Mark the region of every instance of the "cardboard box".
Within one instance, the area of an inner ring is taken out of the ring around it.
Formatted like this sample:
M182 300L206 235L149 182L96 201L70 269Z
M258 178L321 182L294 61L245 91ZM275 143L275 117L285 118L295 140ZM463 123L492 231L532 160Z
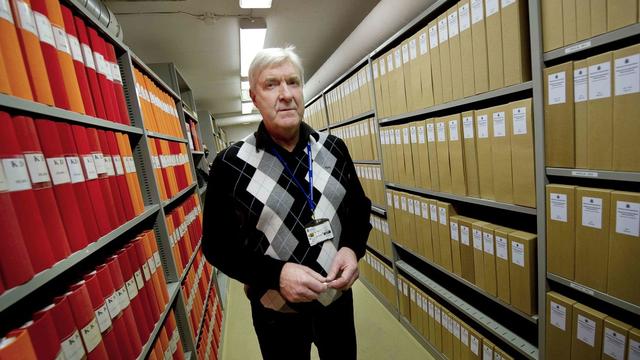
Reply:
M558 167L574 167L575 163L574 128L574 115L572 99L573 99L573 67L571 62L562 64L544 69L544 79L545 83L544 90L545 150L545 162L547 166Z
M452 188L452 193L465 196L467 195L465 170L465 159L463 143L462 122L461 123L460 113L447 117L448 147L449 152L451 176Z
M570 280L574 280L575 252L575 186L563 185L546 185L546 212L547 216L546 225L547 265L547 271Z
M483 259L484 281L484 285L483 289L489 294L497 298L497 284L495 252L495 244L494 231L498 226L488 223L482 226L483 246Z
M408 285L409 289L410 311L410 322L414 328L419 331L419 313L415 286L409 282Z
M419 148L418 135L418 126L420 126L420 122L413 122L408 124L410 137L412 160L412 165L414 184L415 187L421 187L423 182L422 177L422 172L421 168L422 164L420 160ZM423 143L425 141L423 132Z
M564 45L563 32L559 30L563 28L563 5L561 1L555 0L541 0L541 13L542 33L543 51L546 52L562 47Z
M480 197L484 199L495 200L494 190L493 172L491 140L490 135L493 131L492 127L491 114L488 109L475 111L476 129L477 130L476 145L478 164L478 166Z
M461 113L462 121L462 129L464 146L463 146L465 170L465 179L467 190L467 195L473 197L480 197L479 183L478 166L475 130L475 116L473 111Z
M451 241L452 263L453 272L458 276L462 277L462 273L461 268L462 268L461 261L460 246L459 217L450 215L449 218L450 235Z
M388 56L388 53L383 55L379 59L380 70L381 80L381 87L383 103L383 117L388 117L392 115L391 108L391 96L389 84L389 80L390 76L389 71L390 68L387 60ZM391 69L393 66L391 63Z
M472 327L467 327L469 334L469 343L470 351L468 359L473 360L478 360L482 359L483 341L483 337L476 331Z
M425 234L425 227L423 224L426 220L422 216L422 210L421 201L422 199L418 196L413 196L414 214L413 220L415 227L415 238L414 242L415 248L415 253L422 255L424 254L424 247L423 249ZM430 233L427 235L430 237Z
M452 335L453 347L453 360L462 360L462 355L461 332L461 324L462 324L461 320L454 315L455 314L450 314L452 322L452 331L453 337Z
M429 212L431 224L431 237L432 241L433 253L433 261L437 264L442 265L441 258L441 246L438 216L438 204L437 200L428 199L429 205Z
M449 215L455 215L455 211L450 203L437 201L438 213L440 252L440 264L451 273L453 273L452 246L450 234L449 219Z
M607 0L590 0L591 20L591 37L596 36L605 33L607 30Z
M431 183L431 190L440 191L440 185L438 163L438 148L436 144L436 132L434 119L427 119L425 123L426 125L427 141L429 162Z
M430 261L434 261L433 243L432 236L432 223L430 219L430 208L429 201L424 198L420 198L421 214L422 215L421 224L423 228L422 249L422 255Z
M415 196L407 194L407 204L408 212L406 215L408 223L408 228L409 232L406 241L408 247L415 252L417 251L417 237L418 239L416 223L415 206Z
M430 297L427 297L428 313L428 335L427 339L435 348L435 323L436 325L435 318L435 304L434 300Z
M572 336L571 359L579 360L593 360L600 359L602 354L603 332L604 320L607 316L600 312L581 304L575 304L573 308L573 323Z
M376 113L380 119L385 117L383 106L382 89L380 76L379 65L379 59L372 59L372 70L373 76L374 90L376 109Z
M474 67L474 79L475 93L478 94L483 93L489 90L489 79L487 47L487 34L485 26L484 11L484 0L471 0L471 18L472 40Z
M447 14L443 14L437 18L440 59L440 63L442 75L442 93L443 95L442 100L444 103L452 101L452 88L451 65L451 60L448 29L447 20Z
M400 49L402 61L402 67L405 102L406 108L405 112L413 110L415 107L414 101L414 97L412 93L411 83L411 79L413 75L412 68L410 62L409 45L410 38L404 40L400 46Z
M516 230L504 227L497 227L494 232L495 242L496 263L497 297L507 304L511 304L510 287L510 264L511 262L509 242L509 234Z
M640 258L640 193L613 191L611 195L611 217L610 221L611 231L609 250L609 257L607 287L608 294L637 305L640 305L640 287L638 281L638 258Z
M458 5L458 16L460 35L461 70L462 76L463 96L467 97L475 95L474 69L473 42L472 36L470 4L469 0L463 0Z
M472 225L472 238L474 249L474 270L475 284L479 287L483 289L485 288L485 279L484 262L483 255L484 257L483 244L483 226L490 224L483 221L473 221L471 225Z
M574 324L573 319L573 306L578 302L555 292L548 292L546 296L546 355L546 359L571 359L571 355L572 333Z
M416 185L423 189L432 189L430 163L429 146L428 148L426 125L424 119L417 122L418 152L418 160L420 163L420 177L419 175L420 182Z
M467 324L461 321L460 322L460 335L461 360L471 359L471 351L469 341L469 328Z
M537 285L536 281L537 277L537 263L536 259L537 249L537 235L521 231L517 231L509 234L510 262L509 274L510 280L511 304L516 308L527 314L532 315L537 314Z
M437 349L442 352L443 350L443 342L442 344L443 337L442 314L442 308L439 303L434 302L434 335L432 338L432 345Z
M395 85L393 89L394 93L392 96L395 102L395 111L392 110L393 115L397 115L402 114L407 112L407 106L405 88L404 68L401 45L394 49L393 53L394 63L394 83ZM394 107L394 104L391 105Z
M599 169L612 170L613 148L613 98L611 88L613 83L612 68L612 62L613 54L610 52L588 58L589 72L588 70L589 78L588 89L589 94L588 109L588 146L587 161L589 169Z
M487 109L491 117L492 132L490 132L493 175L493 181L494 197L496 201L507 203L513 203L513 180L511 160L511 124L507 115L510 106L498 106Z
M618 0L614 1L610 0L607 3L607 30L611 31L636 23L638 18L638 4L636 0Z
M482 350L482 356L483 360L495 359L494 358L494 351L495 345L487 339L485 338L483 339Z
M610 228L609 224L611 207L611 190L577 187L576 192L576 211L575 264L575 281L602 292L606 292L608 255Z
M636 359L640 358L640 329L633 328L629 332L629 344L627 353L627 357L629 360Z
M404 149L402 141L402 132L401 125L393 126L395 141L395 146L392 147L395 155L394 171L396 172L396 177L400 183L406 183L406 174L404 160Z
M640 90L638 84L638 78L640 70L640 44L614 51L614 86L613 113L613 169L625 171L640 171L640 158L637 154L637 141L640 137L640 122L632 120L640 118Z
M409 125L406 124L401 126L402 134L402 139L404 167L405 168L404 175L405 175L403 183L412 187L415 187L415 179L413 165L414 161L413 158L411 142L411 137Z
M423 107L421 103L422 101L422 91L420 79L420 60L418 56L419 48L418 42L419 40L419 32L410 37L407 42L409 54L409 63L408 67L410 75L407 82L406 71L405 74L405 84L407 87L407 101L408 111L414 111Z
M419 52L418 55L418 62L420 70L420 79L422 96L419 103L419 108L426 108L434 105L434 94L433 81L431 72L432 66L429 38L429 30L427 26L419 32L418 39Z
M449 41L451 72L452 98L454 100L461 99L463 95L462 61L461 56L461 42L459 34L459 29L458 6L454 4L447 12L447 18Z
M437 105L443 103L443 85L441 61L438 34L438 20L433 20L428 26L429 37L431 69L433 89L434 99L434 104Z
M475 283L474 266L474 252L473 243L472 222L475 220L462 216L457 216L458 220L460 243L461 277L472 283Z
M438 160L438 166L439 186L441 192L451 193L452 191L449 151L447 132L448 124L446 118L436 118L435 122L437 154Z
M451 323L450 312L443 307L442 310L442 340L441 351L447 359L453 359L453 345L451 327Z
M515 1L502 2L501 16L503 49L504 79L504 85L509 86L527 81L531 79L529 35L528 5L526 1L520 0Z
M533 122L533 115L531 99L516 101L509 104L508 117L508 121L511 126L511 162L513 181L513 203L521 206L536 207L535 170Z
M588 140L588 131L587 127L588 117L588 60L581 60L573 63L574 100L575 148L575 168L588 168L587 158Z
M629 325L611 317L606 317L604 323L603 350L602 359L610 360L624 359L629 337L629 331L633 328Z
M562 0L563 29L563 33L564 43L565 46L573 44L577 41L577 29L576 0Z
M502 33L502 29L500 9L500 0L485 0L485 12L486 16L485 20L487 45L489 80L489 90L495 90L504 87L504 73L503 54ZM513 61L512 57L509 61Z

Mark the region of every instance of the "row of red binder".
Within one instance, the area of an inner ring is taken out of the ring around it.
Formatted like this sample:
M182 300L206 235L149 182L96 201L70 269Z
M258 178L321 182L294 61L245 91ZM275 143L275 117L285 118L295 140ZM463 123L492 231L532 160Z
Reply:
M195 334L204 310L204 302L206 298L209 283L212 276L212 270L211 266L202 255L199 251L195 258L192 266L189 270L182 286L183 293L186 299L186 311L188 315L189 324L193 333Z
M148 360L163 360L168 359L181 360L185 359L184 352L176 323L174 312L172 309L168 315L166 320L157 337L154 344L147 357Z
M188 137L191 150L196 151L203 151L203 146L197 131L197 124L194 120L187 119L187 120L186 124L189 131Z
M7 339L16 339L8 346L0 347L0 359L13 359L16 345L20 347L21 358L55 359L63 356L67 359L113 359L134 359L139 355L169 301L169 297L154 234L150 231L146 231L117 251L93 271L83 276L82 280L72 285L66 293L53 299L53 303L32 314L32 320L7 334ZM25 332L31 340L31 351L25 339Z
M9 0L10 9L6 8L1 11L0 22L0 92L64 109L119 123L129 125L130 121L124 93L122 80L114 46L103 38L95 29L57 0Z
M220 342L220 336L222 328L222 315L223 317L221 302L217 295L215 286L212 286L210 290L209 296L200 335L198 342L196 345L196 352L198 355L198 359L212 359L216 360L218 357L218 350Z
M44 119L34 119L21 115L12 117L8 113L0 111L0 239L0 293L30 280L34 275L92 243L119 226L143 212L144 204L128 137L124 134Z
M173 257L176 264L178 274L182 274L196 247L202 236L202 212L199 197L193 194L176 208L166 215L166 221Z
M194 182L192 173L189 164L189 160L185 143L181 143L153 138L148 139L151 154L153 167L156 178L156 182L159 190L161 200L167 200L174 197L177 193L186 188Z
M134 67L135 86L138 100L141 109L144 127L150 131L181 138L184 138L180 123L179 117L174 99L169 95L158 87L150 78Z

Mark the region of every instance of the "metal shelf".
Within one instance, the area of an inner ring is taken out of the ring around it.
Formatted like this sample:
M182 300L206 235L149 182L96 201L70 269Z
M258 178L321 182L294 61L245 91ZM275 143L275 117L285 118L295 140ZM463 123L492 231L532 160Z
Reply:
M110 121L93 117L86 115L58 108L8 95L0 94L0 107L27 112L36 117L46 116L46 117L58 120L64 120L72 123L92 126L121 132L131 134L142 134L143 130L139 128Z
M183 105L182 107L184 114L188 116L190 118L197 123L198 121L197 117L186 107L188 106Z
M204 302L204 307L202 312L202 316L200 320L199 325L197 329L197 334L195 342L196 347L200 339L200 337L202 333L202 329L206 315L207 308L212 286L215 276L212 275L207 288L207 293Z
M373 255L377 257L387 261L389 266L392 266L393 262L393 260L387 256L383 254L378 250L372 247L367 244L366 247L368 251L373 253Z
M172 198L168 200L163 202L162 206L164 208L170 205L185 194L190 191L197 186L197 183L193 183L186 188L182 190Z
M610 180L630 182L640 182L640 172L630 172L610 171L600 170L578 169L564 168L546 167L546 175L555 176L579 178Z
M386 209L380 205L372 204L371 208L372 212L376 213L378 215L385 217L387 216Z
M355 164L372 165L380 165L382 164L380 160L353 160L354 165Z
M327 126L323 127L319 129L315 130L318 132L322 132L325 131L329 129L329 127L325 127Z
M24 284L5 291L0 297L0 313L14 304L20 301L41 287L54 279L74 266L101 249L137 225L158 212L160 208L158 204L145 207L145 210L141 214L115 229L88 246L75 252L65 259L61 260L50 268L42 271L34 276L31 280Z
M159 333L163 326L165 320L172 308L172 304L173 304L179 291L180 287L180 283L169 283L167 285L169 296L169 301L159 319L155 325L153 330L150 336L137 359L140 360L146 359Z
M179 95L175 93L171 87L167 84L153 71L139 58L131 51L130 54L135 66L139 67L139 70L143 71L148 76L158 85L163 88L161 89L166 92L177 101L182 101Z
M198 252L201 246L202 240L203 239L200 239L190 258L188 263L183 272L183 273L180 278L180 283L182 283L186 277L189 271Z
M536 215L536 209L522 206L498 202L495 201L453 194L421 189L387 182L386 185L393 188L411 192L422 195L433 196L452 200L456 201L470 203L495 208L531 215Z
M206 192L207 188L208 185L206 183L204 186L198 189L199 193L200 197L201 196Z
M544 53L543 60L546 62L563 58L586 50L595 48L609 44L635 36L640 35L640 24L636 23L607 33L592 37L592 38L582 41L554 50Z
M380 126L384 125L408 118L419 117L427 117L434 113L446 110L454 110L458 108L487 100L514 94L526 91L530 91L533 87L532 81L528 81L523 83L510 86L476 95L442 104L419 110L395 116L380 120Z
M365 56L364 58L360 60L350 68L344 72L334 80L331 84L326 87L325 88L321 93L326 93L332 90L338 85L343 82L343 80L347 78L347 76L352 75L356 70L365 65L368 64L368 56Z
M328 128L331 129L351 124L352 123L371 117L375 116L375 114L373 110L371 110L352 117L334 124L329 124Z
M305 104L305 108L311 105L322 96L323 92L322 91L320 92L314 96Z
M640 315L640 306L636 305L609 295L575 282L562 277L551 273L547 273L547 278L557 283L564 285L607 303L628 311L636 315Z
M522 312L511 305L504 302L488 293L474 284L465 279L462 278L457 275L450 272L441 266L429 260L418 254L416 254L410 249L394 241L393 244L412 254L415 257L446 274L450 278L465 286L486 298L494 302L504 308L510 311L533 324L538 324L538 316L536 315L532 316Z
M145 134L150 137L157 138L161 139L175 142L188 143L188 140L185 138L180 138L154 132L146 130L145 129Z
M438 295L444 301L460 311L507 344L512 348L528 359L534 360L538 359L538 348L529 343L500 324L487 316L450 292L446 289L438 284L403 261L400 260L396 262L396 266Z
M438 350L413 327L413 324L402 315L400 315L400 322L414 337L417 341L423 345L434 359L443 360L447 360L446 356Z
M204 155L204 151L192 151L192 154L195 155Z

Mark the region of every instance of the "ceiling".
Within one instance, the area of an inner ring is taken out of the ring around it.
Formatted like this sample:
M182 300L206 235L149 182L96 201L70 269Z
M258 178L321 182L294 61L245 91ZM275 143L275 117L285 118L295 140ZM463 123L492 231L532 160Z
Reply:
M146 63L174 62L192 89L198 110L208 110L218 117L237 115L241 112L240 95L239 17L265 17L267 25L266 47L283 46L289 44L295 45L305 67L305 78L310 78L375 6L379 0L360 0L356 1L334 0L273 0L272 9L240 9L237 0L188 0L184 1L109 1L105 4L114 12L123 29L125 43Z

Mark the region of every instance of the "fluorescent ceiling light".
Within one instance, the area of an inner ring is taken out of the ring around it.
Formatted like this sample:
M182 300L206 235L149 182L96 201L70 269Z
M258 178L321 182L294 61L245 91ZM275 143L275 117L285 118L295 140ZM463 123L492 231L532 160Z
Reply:
M249 114L253 112L254 108L253 103L251 102L242 102L242 114Z
M272 0L239 0L239 4L241 8L271 8L271 6Z
M240 22L240 45L241 67L241 76L246 77L248 76L248 70L251 62L259 50L263 49L267 29L264 19L256 19L248 20Z

